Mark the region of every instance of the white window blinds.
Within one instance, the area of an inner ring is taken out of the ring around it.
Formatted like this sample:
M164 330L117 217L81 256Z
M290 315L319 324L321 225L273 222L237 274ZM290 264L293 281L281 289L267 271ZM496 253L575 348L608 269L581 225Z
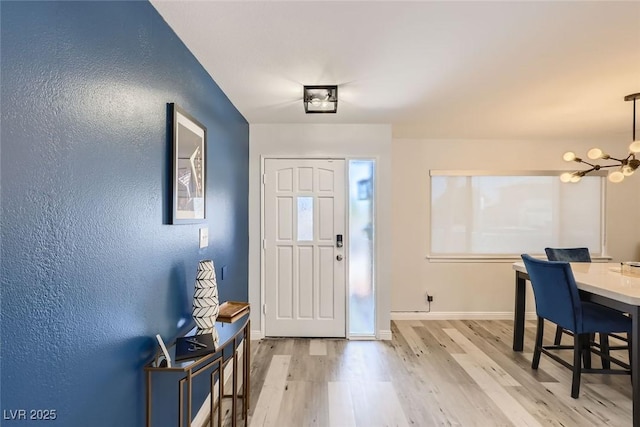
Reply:
M508 175L484 173L431 171L431 255L518 255L522 253L543 254L545 247L588 247L592 254L597 255L602 253L604 185L603 176L586 176L578 184L565 184L560 181L556 172L513 172Z

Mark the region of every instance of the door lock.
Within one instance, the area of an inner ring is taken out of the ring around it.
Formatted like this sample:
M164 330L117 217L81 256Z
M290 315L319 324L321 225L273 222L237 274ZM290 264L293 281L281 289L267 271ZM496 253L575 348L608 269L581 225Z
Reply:
M336 257L336 260L341 261L343 260L343 256L342 254L338 254Z
M343 235L341 234L337 234L336 237L336 247L341 248L343 247Z

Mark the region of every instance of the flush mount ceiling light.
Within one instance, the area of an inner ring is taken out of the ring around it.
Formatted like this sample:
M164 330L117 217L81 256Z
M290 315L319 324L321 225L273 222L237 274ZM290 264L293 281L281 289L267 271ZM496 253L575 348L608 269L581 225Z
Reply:
M314 85L312 86L304 86L303 97L304 107L306 113L337 113L338 95L338 89L336 85Z
M593 148L588 151L587 157L592 160L600 160L598 159L617 162L610 164L594 164L577 157L574 152L568 152L564 153L563 158L565 161L583 163L591 167L585 171L566 172L559 177L564 182L579 182L583 176L591 172L606 168L620 168L607 174L610 182L617 183L623 181L626 176L631 176L640 166L640 160L635 157L640 151L640 139L636 139L636 100L640 99L640 93L636 93L625 96L624 101L633 101L633 109L632 142L629 147L629 153L626 157L621 159L612 157L604 152L599 148Z

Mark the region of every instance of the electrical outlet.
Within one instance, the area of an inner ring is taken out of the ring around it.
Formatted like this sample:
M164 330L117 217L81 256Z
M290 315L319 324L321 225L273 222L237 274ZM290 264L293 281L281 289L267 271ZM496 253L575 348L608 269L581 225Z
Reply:
M206 227L204 228L200 228L199 231L199 246L200 248L204 248L208 247L208 228Z
M433 301L433 297L427 292L426 291L424 296L425 300L425 303L428 303Z

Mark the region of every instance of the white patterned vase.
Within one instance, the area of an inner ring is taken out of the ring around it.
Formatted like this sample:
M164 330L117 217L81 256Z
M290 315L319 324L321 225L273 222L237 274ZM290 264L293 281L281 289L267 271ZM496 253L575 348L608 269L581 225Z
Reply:
M219 302L217 284L213 260L201 260L198 265L193 302L193 306L192 315L199 331L207 332L214 328L215 322L219 313Z
M207 329L197 329L196 335L201 336L206 335L211 336L211 341L215 350L219 347L219 335L216 327L214 326L213 328Z

